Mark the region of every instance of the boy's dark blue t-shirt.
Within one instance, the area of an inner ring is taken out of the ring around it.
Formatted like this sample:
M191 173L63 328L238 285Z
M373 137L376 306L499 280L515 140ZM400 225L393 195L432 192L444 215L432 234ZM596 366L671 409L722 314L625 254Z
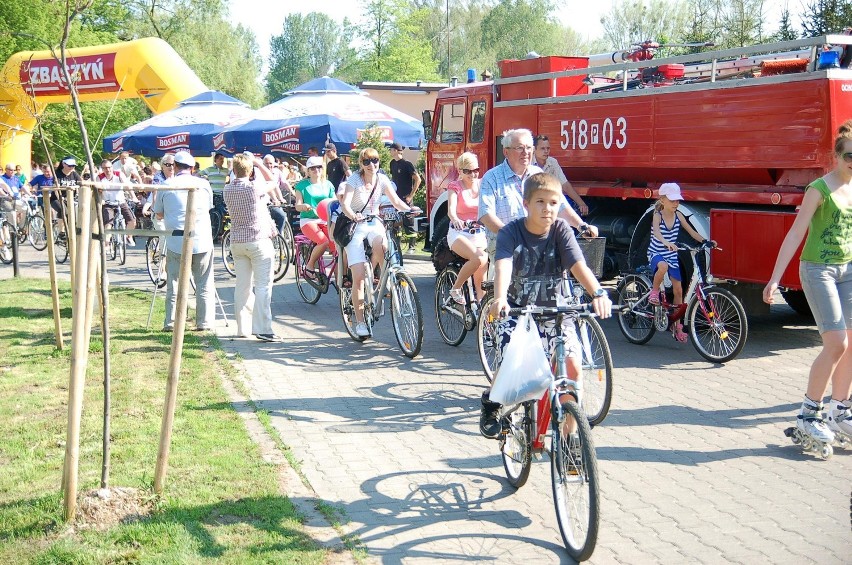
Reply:
M539 306L555 306L557 296L570 298L567 287L563 282L563 272L571 269L576 262L584 259L572 229L561 219L556 220L546 235L534 235L527 230L522 217L505 225L497 234L495 260L511 258L513 263L511 279L507 294L508 302L514 306L525 306L533 303Z

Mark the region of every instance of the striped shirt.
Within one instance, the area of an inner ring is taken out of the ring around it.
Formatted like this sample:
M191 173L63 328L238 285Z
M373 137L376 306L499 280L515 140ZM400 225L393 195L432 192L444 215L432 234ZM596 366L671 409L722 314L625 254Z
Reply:
M355 213L361 212L363 216L372 215L378 215L379 201L385 189L392 188L390 180L387 176L382 173L376 173L375 182L375 191L373 191L373 186L367 187L364 184L364 180L361 174L355 173L348 178L344 183L341 183L341 187L348 186L354 190L350 206L351 210ZM370 198L372 192L372 197L368 204L367 199Z
M674 268L678 267L677 251L671 251L666 248L665 244L652 235L647 256L649 263L653 257L658 255L664 259L667 264ZM680 226L680 221L677 213L675 213L675 220L671 227L667 226L660 212L655 211L654 214L660 215L660 221L659 226L663 237L667 242L676 243L679 234Z
M229 175L229 171L226 167L221 168L214 165L206 168L201 171L201 176L209 181L211 187L214 192L221 192L224 188L225 182Z
M231 218L231 243L248 243L274 237L277 233L267 208L268 198L265 181L249 181L246 177L235 180L225 187L223 196Z

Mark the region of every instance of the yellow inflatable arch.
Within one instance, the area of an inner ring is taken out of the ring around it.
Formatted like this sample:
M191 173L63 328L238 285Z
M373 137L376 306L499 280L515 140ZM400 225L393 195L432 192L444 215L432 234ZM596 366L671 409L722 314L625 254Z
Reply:
M70 49L66 50L66 65L78 91L80 101L108 100L138 97L156 114L172 109L178 102L208 89L169 44L159 38L145 38L129 42ZM19 163L23 170L29 171L33 130L36 126L36 117L42 114L47 104L60 102L67 103L71 98L68 86L61 76L59 64L49 51L18 52L7 61L0 76L0 163Z

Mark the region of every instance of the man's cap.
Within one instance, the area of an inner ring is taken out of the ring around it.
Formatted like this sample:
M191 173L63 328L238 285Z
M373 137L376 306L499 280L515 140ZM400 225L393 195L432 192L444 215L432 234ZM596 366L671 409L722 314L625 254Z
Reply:
M323 166L323 160L321 157L317 156L311 156L313 157L309 157L306 163L306 168L309 168L317 166Z
M67 156L62 159L61 163L65 165L74 167L77 163L76 164L76 159L72 156Z
M193 156L187 151L177 151L174 157L175 163L180 164L191 167L195 167L195 160Z
M399 150L397 151L401 151L403 150L403 146L400 144L395 142L391 144L390 144L389 148L392 149Z
M324 145L323 150L323 151L327 151L332 150L336 152L337 152L337 150L336 146L332 143L329 142Z
M678 184L674 183L665 183L660 186L659 191L659 197L665 196L670 200L682 200L684 199L681 193L681 190Z

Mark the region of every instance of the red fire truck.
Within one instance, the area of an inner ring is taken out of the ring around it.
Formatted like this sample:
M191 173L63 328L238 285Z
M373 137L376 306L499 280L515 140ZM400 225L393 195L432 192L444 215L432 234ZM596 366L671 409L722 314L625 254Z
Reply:
M781 242L792 223L807 184L834 167L833 140L839 124L852 117L852 36L832 35L801 40L655 59L656 44L647 43L627 51L587 57L550 56L500 62L501 79L453 86L439 92L434 111L423 112L428 141L426 161L427 204L432 242L447 234L446 186L458 176L453 160L464 151L476 153L483 171L502 161L502 131L522 127L549 137L553 155L591 210L587 219L607 238L606 273L613 275L645 262L655 191L663 182L678 182L686 199L681 208L699 232L718 241L723 251L713 254L712 274L735 283L734 289L750 312L762 312L760 293L770 274ZM792 262L781 281L788 303L799 311L807 310L799 282L797 262Z

